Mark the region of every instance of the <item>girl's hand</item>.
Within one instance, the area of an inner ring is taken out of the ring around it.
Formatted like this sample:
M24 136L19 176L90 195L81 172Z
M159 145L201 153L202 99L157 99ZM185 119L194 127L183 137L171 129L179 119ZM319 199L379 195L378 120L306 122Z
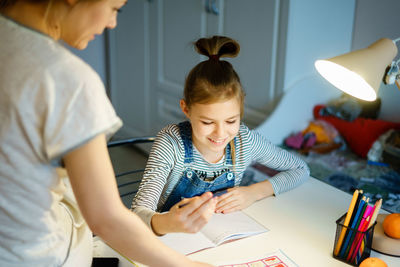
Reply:
M216 213L228 213L244 209L246 208L256 201L274 194L272 186L270 182L266 180L249 186L244 186L231 188L227 190L228 192L218 197L217 198Z
M184 199L173 206L167 213L155 214L152 218L152 225L154 233L161 235L172 232L197 233L209 220L214 213L216 206L216 199L212 197L212 192L206 192L200 196Z
M243 209L249 206L257 200L253 192L250 187L244 186L236 187L228 189L228 192L218 197L217 198L217 203L215 213L228 213Z

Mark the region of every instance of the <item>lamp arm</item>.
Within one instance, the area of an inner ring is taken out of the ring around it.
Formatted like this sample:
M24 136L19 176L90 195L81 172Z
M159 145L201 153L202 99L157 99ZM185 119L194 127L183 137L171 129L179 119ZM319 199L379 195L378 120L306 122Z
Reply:
M395 38L397 39L392 40L395 44L400 41L400 36L399 38Z
M400 86L398 81L400 78L400 66L399 68L400 59L396 60L398 61L392 61L390 67L385 74L384 81L385 84L393 84L395 83L400 90ZM395 45L400 41L400 37L393 40L392 40Z
M395 83L396 84L398 89L400 90L400 85L398 80L396 80Z
M385 84L394 84L399 78L400 71L399 70L399 60L395 61L392 61L392 62L389 68L385 74L384 80Z

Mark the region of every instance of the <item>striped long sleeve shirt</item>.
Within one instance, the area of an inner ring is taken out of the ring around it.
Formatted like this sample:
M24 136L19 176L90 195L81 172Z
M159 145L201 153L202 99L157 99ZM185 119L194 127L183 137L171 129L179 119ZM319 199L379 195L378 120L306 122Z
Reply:
M183 142L181 138L178 125L172 124L162 129L158 134L151 150L145 170L138 192L133 200L131 209L141 217L144 222L150 226L152 215L161 209L185 170L184 161L185 152ZM245 169L250 165L255 162L262 164L272 169L279 171L279 173L268 179L270 180L275 196L294 188L303 183L309 176L309 169L306 163L299 157L271 143L263 136L257 132L251 130L243 124L241 124L236 140L235 150L236 155L235 160L235 186L239 185L242 179ZM225 160L225 156L218 163L210 163L206 161L193 145L193 153L194 161L190 167L200 176L205 179L210 180L226 171Z

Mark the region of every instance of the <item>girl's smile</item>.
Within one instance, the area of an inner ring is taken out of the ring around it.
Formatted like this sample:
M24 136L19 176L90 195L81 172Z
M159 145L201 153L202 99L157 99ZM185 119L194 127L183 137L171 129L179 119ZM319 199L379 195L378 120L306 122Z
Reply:
M226 101L204 104L193 104L189 109L184 101L181 99L181 106L182 110L191 122L193 143L196 148L208 162L214 163L219 161L223 157L226 145L236 136L239 130L240 122L240 101L236 98L232 98Z
M216 140L211 138L208 138L210 141L211 142L216 145L219 146L219 145L223 145L225 142L227 138L221 140L220 138L220 140Z

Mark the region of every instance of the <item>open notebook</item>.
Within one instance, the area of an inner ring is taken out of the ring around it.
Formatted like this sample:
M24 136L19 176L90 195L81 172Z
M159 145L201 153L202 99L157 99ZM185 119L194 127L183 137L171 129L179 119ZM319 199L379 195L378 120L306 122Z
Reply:
M225 242L243 238L249 236L258 234L269 231L267 229L241 211L237 211L229 214L214 214L210 220L202 230L195 234L179 233L172 233L159 237L162 242L168 246L186 255L208 248L215 247Z

